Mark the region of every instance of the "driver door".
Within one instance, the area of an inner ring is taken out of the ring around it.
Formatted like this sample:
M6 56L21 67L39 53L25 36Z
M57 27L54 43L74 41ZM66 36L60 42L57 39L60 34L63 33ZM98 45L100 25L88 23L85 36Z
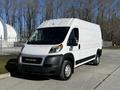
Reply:
M79 55L80 46L79 41L79 29L77 28L73 28L73 29L69 37L68 41L69 51L73 53L75 59L76 60L74 61L79 60L80 56Z

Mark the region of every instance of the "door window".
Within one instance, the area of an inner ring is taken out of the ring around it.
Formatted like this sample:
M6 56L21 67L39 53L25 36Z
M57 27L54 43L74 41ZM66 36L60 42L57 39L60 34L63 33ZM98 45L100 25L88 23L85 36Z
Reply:
M68 40L68 43L73 44L73 46L77 44L79 40L79 33L78 28L74 28L71 33Z

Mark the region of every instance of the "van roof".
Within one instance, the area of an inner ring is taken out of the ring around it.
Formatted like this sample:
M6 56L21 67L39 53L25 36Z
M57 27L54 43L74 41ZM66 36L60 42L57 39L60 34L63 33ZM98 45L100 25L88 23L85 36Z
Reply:
M91 26L89 27L93 26L97 26L98 28L99 25L85 21L80 19L74 18L62 18L58 19L53 19L44 21L38 28L51 27L69 27L74 24L76 24L77 25L79 21L79 24L82 26L86 25L85 26L87 25L88 27Z

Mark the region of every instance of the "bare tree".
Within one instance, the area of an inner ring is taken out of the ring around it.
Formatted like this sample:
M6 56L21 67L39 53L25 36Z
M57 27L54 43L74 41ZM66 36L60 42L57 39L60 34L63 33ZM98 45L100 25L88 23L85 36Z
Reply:
M54 0L46 0L45 4L46 8L45 6L46 11L45 9L46 12L45 13L45 18L46 20L54 18L53 17L53 4Z
M17 6L17 0L13 0L13 7L12 8L13 12L11 18L12 18L11 21L12 26L14 26L15 28L16 18Z
M9 23L10 23L10 7L11 9L10 4L10 0L5 0L5 10L6 22Z
M100 25L102 29L102 33L104 41L105 40L112 40L112 42L120 42L119 38L120 36L120 13L120 0L28 0L0 0L0 17L2 17L6 23L10 24L15 27L18 32L18 33L21 38L24 37L29 37L31 34L40 23L44 20L46 20L56 18L73 17L78 18L92 22L94 22ZM40 3L41 1L42 3L42 4Z
M0 17L2 17L2 14L3 10L2 9L3 5L3 1L1 0L0 1Z
M26 1L25 5L26 3L26 9L25 7L26 11L26 16L25 14L27 28L27 37L29 37L30 36L32 31L35 29L36 21L35 19L38 11L39 9L39 2L40 4L39 0L36 0L34 3L34 0L28 0L30 1Z

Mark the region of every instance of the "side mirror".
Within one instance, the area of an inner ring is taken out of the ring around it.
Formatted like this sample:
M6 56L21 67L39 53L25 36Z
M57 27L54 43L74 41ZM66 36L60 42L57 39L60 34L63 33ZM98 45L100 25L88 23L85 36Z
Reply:
M68 46L77 46L79 44L77 43L75 38L72 39L69 39L67 45Z

